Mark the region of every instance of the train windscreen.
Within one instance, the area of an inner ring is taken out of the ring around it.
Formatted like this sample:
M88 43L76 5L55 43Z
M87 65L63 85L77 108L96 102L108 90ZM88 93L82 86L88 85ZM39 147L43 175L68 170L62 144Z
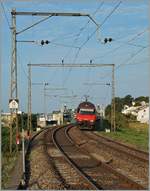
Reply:
M86 114L84 115L91 114L95 114L95 109L91 109L85 108L87 109L81 108L80 107L79 113L82 114Z

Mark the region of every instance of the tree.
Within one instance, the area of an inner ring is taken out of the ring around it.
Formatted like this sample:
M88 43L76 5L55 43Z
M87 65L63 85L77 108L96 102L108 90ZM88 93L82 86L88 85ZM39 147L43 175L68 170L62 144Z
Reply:
M149 97L148 96L144 97L145 96L141 96L134 99L134 101L136 106L140 106L142 101L146 101L144 102L149 103Z
M131 95L129 95L125 96L123 99L122 97L123 105L126 105L131 106L134 99Z
M123 98L116 97L115 100L115 107L117 112L121 112L122 108L123 110L124 103Z
M107 107L105 109L105 114L106 116L110 116L111 114L111 105L107 105Z

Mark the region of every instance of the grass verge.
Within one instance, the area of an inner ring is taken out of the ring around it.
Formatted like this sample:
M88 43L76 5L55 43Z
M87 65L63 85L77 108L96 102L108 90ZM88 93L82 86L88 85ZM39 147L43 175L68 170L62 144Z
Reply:
M148 124L143 124L136 122L138 123L129 123L129 127L127 128L122 128L115 132L105 133L107 132L97 132L101 134L109 137L127 144L132 145L139 149L141 149L145 151L148 151L149 141L149 137Z
M16 162L17 156L16 154L12 154L12 156L9 155L9 153L5 153L5 154L6 155L2 154L2 189L3 189L7 188L8 182L10 178L11 171L12 171L14 167Z

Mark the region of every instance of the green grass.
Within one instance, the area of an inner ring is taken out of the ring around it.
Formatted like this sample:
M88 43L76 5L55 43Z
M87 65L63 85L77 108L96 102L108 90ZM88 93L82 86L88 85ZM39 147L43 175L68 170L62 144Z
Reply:
M15 165L15 162L17 158L16 152L15 137L15 130L13 133L13 145L12 149L13 151L11 155L9 153L9 128L7 127L2 127L2 139L1 143L2 149L2 159L1 157L2 163L2 174L1 172L2 178L2 187L3 189L7 187L8 182L10 178L10 174Z
M2 187L4 190L7 186L8 182L10 178L10 174L12 170L14 167L15 162L17 158L16 154L14 152L11 157L9 154L10 153L6 153L4 154L6 155L2 154Z
M149 139L148 133L149 135L148 129L148 125L146 124L134 123L130 123L128 128L122 128L115 132L108 133L104 132L99 132L99 133L107 136L112 138L134 146L139 149L141 149L147 151L148 151Z

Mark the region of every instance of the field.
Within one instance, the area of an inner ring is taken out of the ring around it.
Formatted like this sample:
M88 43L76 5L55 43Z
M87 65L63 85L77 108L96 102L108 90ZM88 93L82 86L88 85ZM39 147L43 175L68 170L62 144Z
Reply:
M141 149L147 151L148 151L149 143L149 125L147 124L143 124L136 122L132 123L129 123L129 127L127 128L122 128L115 132L108 133L104 132L98 132L101 134L112 138L134 146L139 149Z

